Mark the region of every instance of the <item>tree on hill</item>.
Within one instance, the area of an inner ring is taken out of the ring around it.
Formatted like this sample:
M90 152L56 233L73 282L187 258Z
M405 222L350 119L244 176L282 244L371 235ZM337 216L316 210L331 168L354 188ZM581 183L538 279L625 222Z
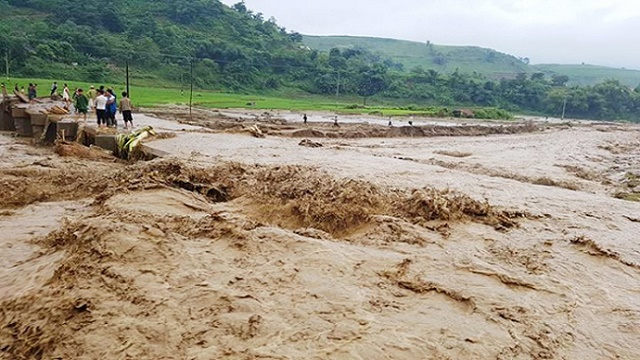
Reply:
M570 80L568 76L555 74L555 75L552 76L552 85L555 86L562 87L566 85L569 80Z
M380 64L375 64L372 66L363 66L359 72L358 89L357 91L359 95L363 97L363 105L366 106L367 98L379 93L387 87L387 81L386 76L387 68Z

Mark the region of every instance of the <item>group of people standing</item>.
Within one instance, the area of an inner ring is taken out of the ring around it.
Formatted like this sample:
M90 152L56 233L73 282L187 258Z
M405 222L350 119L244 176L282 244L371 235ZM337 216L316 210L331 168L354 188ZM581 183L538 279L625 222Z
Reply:
M97 123L99 127L117 127L116 114L119 110L123 117L125 129L133 128L132 105L127 93L122 91L122 97L119 103L116 95L113 89L102 86L98 89L91 85L89 91L85 94L82 88L78 88L71 96L67 84L64 84L62 98L68 108L72 101L75 109L76 115L84 114L85 122L88 111L95 111L97 119ZM58 84L54 81L51 91L52 96L57 93Z
M97 119L98 127L116 127L117 125L116 119L117 105L117 97L112 89L105 89L102 87L96 91L92 86L91 91L91 103L95 108Z
M32 103L37 97L37 84L31 83L29 83L27 91L25 91L24 85L20 88L18 84L15 84L14 90L16 94L20 93L24 95L27 95L30 102Z
M27 96L30 103L33 103L37 97L37 89L38 85L30 82L26 91L25 90L24 86L20 87L19 86L18 84L15 84L14 90L17 95L19 93Z

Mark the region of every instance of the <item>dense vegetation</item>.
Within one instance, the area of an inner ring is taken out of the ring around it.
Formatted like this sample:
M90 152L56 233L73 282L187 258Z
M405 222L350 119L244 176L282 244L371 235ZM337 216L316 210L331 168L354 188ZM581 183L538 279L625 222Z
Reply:
M530 72L525 60L490 49L467 46L446 46L434 44L428 41L423 43L392 39L346 36L309 36L305 35L302 42L311 48L327 52L334 48L341 50L355 49L359 48L368 50L386 57L401 65L403 69L408 70L418 67L437 71L441 73L449 73L456 70L467 73L478 73L493 79L499 79L507 75Z
M309 93L330 96L360 96L365 105L370 98L390 100L406 108L428 109L433 105L450 107L496 107L559 116L565 102L567 116L603 119L636 119L640 109L640 94L617 81L609 81L590 87L568 87L569 77L522 71L518 76L502 79L463 69L440 71L416 66L408 68L401 62L365 48L333 48L325 52L308 48L302 42L303 36L278 26L274 19L264 19L263 14L251 12L242 2L229 7L216 0L114 0L108 4L91 2L78 3L68 0L0 0L0 51L7 55L13 76L72 79L99 82L121 78L126 63L130 64L135 82L156 85L184 85L190 82L192 65L194 82L197 88L270 93L298 90ZM507 62L519 69L523 61L492 51L485 51L485 58L497 64ZM444 54L443 48L431 47L437 52Z
M530 75L540 72L551 79L554 75L563 76L569 76L569 85L594 85L610 79L615 79L628 86L634 87L640 84L640 71L583 64L577 65L541 64L531 65L528 58L519 58L490 49L473 46L449 46L437 45L427 41L422 43L413 41L379 38L348 36L305 36L303 38L303 43L311 48L327 52L334 48L342 50L363 48L386 57L401 65L404 69L409 70L419 66L428 70L433 70L443 73L450 73L456 70L467 73L477 73L493 80L499 80L503 78L512 78L521 73L526 73Z
M621 83L630 87L636 87L640 82L640 71L636 70L616 68L584 64L575 65L545 64L533 65L534 72L543 72L547 74L560 74L568 76L572 85L595 85L604 81L612 79L619 80Z
M232 9L215 0L116 0L109 2L81 2L66 0L5 0L0 2L0 48L9 50L13 73L25 76L50 77L62 77L102 81L121 71L127 61L137 70L136 75L183 83L189 80L191 59L198 59L194 64L194 78L198 87L251 88L274 87L278 80L290 80L279 74L289 74L294 78L301 75L292 71L300 61L297 57L308 58L307 54L299 49L300 34L286 32L271 20L264 20L261 14L253 14L240 3Z

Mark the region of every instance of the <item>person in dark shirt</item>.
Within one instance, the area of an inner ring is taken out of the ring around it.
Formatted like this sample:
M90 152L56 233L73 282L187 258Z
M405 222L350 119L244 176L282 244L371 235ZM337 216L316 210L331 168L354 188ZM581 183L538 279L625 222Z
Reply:
M33 102L36 97L37 97L37 93L36 86L32 83L30 83L28 87L28 98L30 102Z
M89 101L88 97L83 93L83 89L79 88L78 87L74 100L74 106L76 110L76 121L80 114L84 114L84 120L86 123L88 109Z
M109 88L105 93L105 95L108 98L106 110L107 126L111 126L117 128L116 116L117 108L117 98L113 90Z

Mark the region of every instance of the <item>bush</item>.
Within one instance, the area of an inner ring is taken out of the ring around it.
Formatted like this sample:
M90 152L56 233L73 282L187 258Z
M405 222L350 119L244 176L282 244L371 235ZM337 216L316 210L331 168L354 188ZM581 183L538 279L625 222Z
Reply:
M509 120L513 119L513 115L507 111L503 109L499 108L479 108L474 110L474 118L479 119L496 119Z

